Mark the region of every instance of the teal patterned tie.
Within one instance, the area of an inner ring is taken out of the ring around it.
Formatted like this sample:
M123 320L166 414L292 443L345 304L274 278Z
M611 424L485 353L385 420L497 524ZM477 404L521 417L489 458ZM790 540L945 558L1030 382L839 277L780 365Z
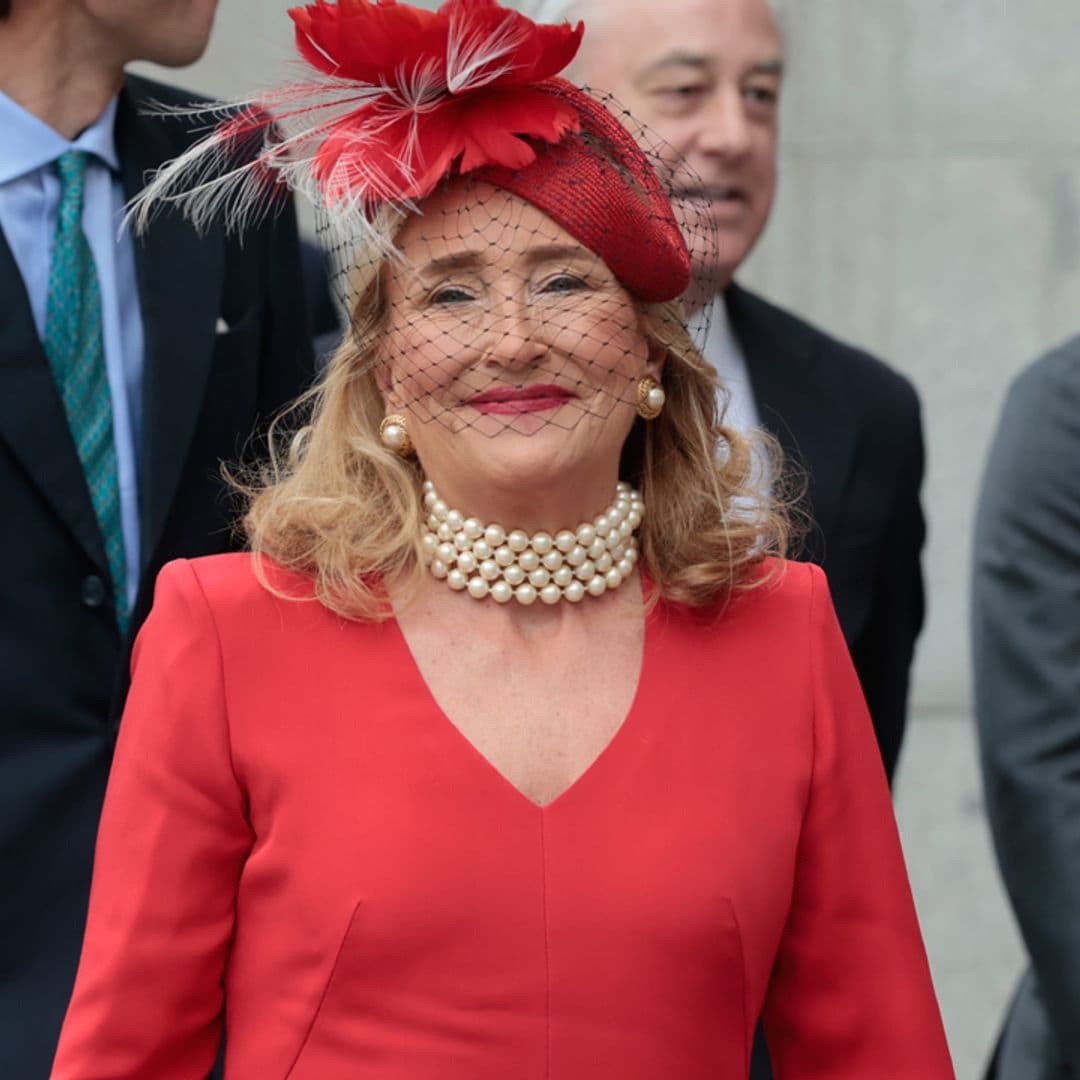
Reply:
M126 592L126 558L121 515L111 401L104 350L100 290L92 253L82 227L86 153L68 150L57 160L56 166L62 188L48 288L44 348L59 390L105 545L121 633L126 630L128 611Z

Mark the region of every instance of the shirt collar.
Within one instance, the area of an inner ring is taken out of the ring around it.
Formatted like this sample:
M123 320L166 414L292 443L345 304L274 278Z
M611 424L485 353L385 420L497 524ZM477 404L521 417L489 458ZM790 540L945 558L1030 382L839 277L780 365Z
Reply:
M0 185L33 172L54 161L67 151L74 149L87 152L109 167L114 172L119 172L119 159L116 151L114 131L118 99L114 97L99 117L73 141L69 141L37 117L0 91L0 129L5 133L0 143Z
M731 326L723 292L718 292L709 303L705 304L688 318L688 329L697 349L710 359L739 349Z

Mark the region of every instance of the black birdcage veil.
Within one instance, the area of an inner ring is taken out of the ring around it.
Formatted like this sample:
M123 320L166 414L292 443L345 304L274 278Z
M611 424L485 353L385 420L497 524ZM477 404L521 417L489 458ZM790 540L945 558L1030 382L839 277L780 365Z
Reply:
M570 430L587 418L606 420L617 407L637 405L643 376L657 369L658 343L651 327L664 320L670 339L684 311L677 305L652 305L640 299L593 248L604 247L605 229L622 228L621 258L654 265L671 256L657 247L671 242L651 222L673 212L695 270L694 288L710 297L715 291L715 223L699 186L672 150L609 96L589 91L631 133L643 166L652 170L669 202L658 211L642 191L631 212L595 228L598 210L584 191L580 205L558 201L549 213L496 182L514 183L504 173L451 176L416 206L384 208L361 222L322 207L318 212L319 238L330 254L333 290L348 318L352 364L374 368L389 411L403 413L410 425L437 422L452 430L495 436L509 431L528 436L550 427ZM604 159L610 184L635 193L638 187L602 140L585 132L575 135L588 153ZM707 309L696 318L695 337L702 338ZM547 164L551 177L563 165L558 159Z

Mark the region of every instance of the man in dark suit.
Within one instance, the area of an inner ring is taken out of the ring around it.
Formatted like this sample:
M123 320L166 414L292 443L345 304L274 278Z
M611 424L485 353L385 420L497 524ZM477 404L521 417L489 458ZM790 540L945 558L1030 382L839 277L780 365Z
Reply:
M986 803L1001 872L1032 963L1014 998L987 1078L998 1080L1064 1080L1080 1076L1080 340L1078 336L1029 367L1011 386L991 448L977 514L973 558L972 620L975 699Z
M713 259L695 266L706 295L693 300L710 311L710 328L702 347L731 394L725 421L738 427L765 426L780 442L789 460L806 472L805 507L813 522L801 554L825 566L837 612L867 699L887 774L893 775L905 724L909 671L924 612L920 557L925 529L918 496L924 467L918 398L908 381L866 353L842 343L737 285L733 277L765 228L776 186L778 108L783 66L782 38L767 0L535 0L528 9L542 21L583 18L588 29L571 73L576 80L611 94L666 142L694 176L684 182L689 192L709 201L719 243Z
M311 366L294 218L289 211L239 241L214 228L203 238L175 214L162 213L144 237L116 236L120 207L141 188L147 173L182 152L190 140L185 122L142 115L149 102L181 103L191 99L167 87L124 75L124 63L139 58L177 66L195 60L205 47L217 0L0 0L0 357L0 563L0 947L0 1074L26 1080L46 1077L78 960L96 827L126 684L129 643L151 604L155 574L168 559L216 552L231 546L231 506L219 474L219 461L238 457L254 430L305 387Z

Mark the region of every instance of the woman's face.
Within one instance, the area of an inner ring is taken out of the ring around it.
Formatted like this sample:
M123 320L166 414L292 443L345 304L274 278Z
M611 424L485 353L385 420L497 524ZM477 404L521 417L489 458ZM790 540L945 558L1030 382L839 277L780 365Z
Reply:
M445 498L467 500L473 491L570 480L582 492L596 490L601 502L609 496L616 480L620 451L634 421L638 381L646 374L658 375L635 303L601 259L530 203L487 184L460 180L424 201L423 214L407 221L397 242L404 259L391 265L387 279L388 327L380 357L380 378L389 411L404 413L422 466Z

